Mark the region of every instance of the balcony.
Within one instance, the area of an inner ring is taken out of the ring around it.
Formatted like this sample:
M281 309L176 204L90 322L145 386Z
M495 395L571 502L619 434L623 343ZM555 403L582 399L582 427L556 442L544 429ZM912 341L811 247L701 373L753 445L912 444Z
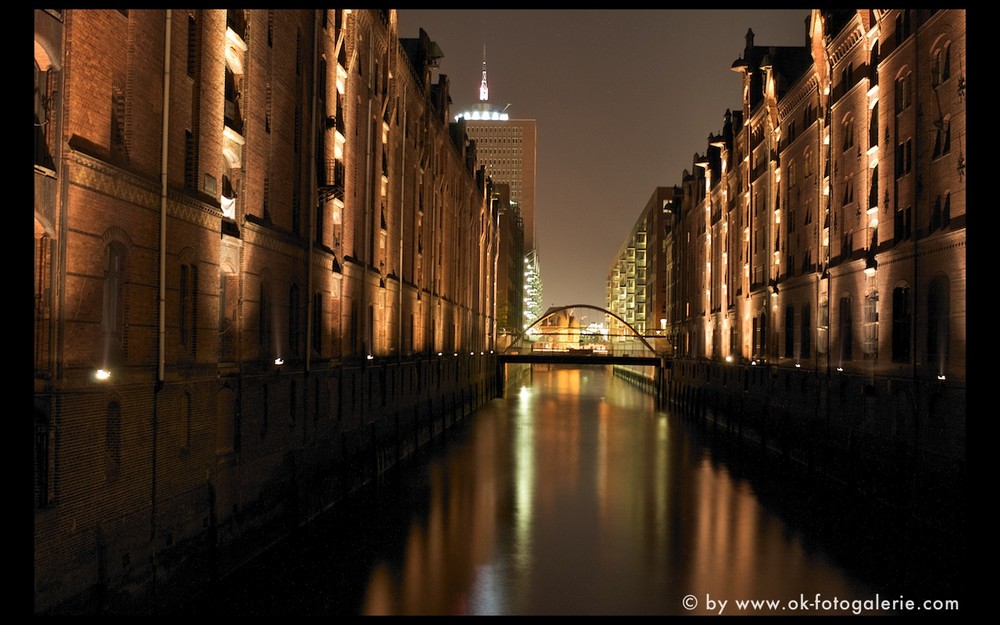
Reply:
M325 200L332 196L337 199L344 200L345 186L345 167L343 163L335 159L323 159L318 168L318 187L320 199Z

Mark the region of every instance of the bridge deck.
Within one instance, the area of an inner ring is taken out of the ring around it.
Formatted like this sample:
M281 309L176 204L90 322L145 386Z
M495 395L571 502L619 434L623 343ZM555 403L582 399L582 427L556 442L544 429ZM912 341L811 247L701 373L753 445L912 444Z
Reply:
M570 353L564 352L552 352L544 353L535 352L526 354L498 354L499 363L556 364L601 365L627 364L636 365L658 366L662 363L660 358L652 355L644 356ZM670 367L670 359L664 361L666 368Z

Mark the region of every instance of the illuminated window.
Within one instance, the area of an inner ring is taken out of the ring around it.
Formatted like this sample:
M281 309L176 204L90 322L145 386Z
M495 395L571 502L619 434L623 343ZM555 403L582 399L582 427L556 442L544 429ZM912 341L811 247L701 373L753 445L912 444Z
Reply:
M878 291L873 289L865 298L864 323L864 352L866 357L874 357L877 352L878 334L878 306L879 300Z

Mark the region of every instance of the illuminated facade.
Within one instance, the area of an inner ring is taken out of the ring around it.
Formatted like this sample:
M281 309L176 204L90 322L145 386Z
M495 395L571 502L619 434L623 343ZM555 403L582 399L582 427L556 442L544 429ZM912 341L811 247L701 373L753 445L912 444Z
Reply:
M675 202L679 202L680 189L676 187L657 187L654 191L612 264L608 274L607 299L607 309L622 319L644 336L667 335L667 291L665 287L668 268L665 242L673 224L673 211ZM608 318L609 333L613 340L627 340L630 333L614 316Z
M427 423L459 397L490 397L486 388L470 388L491 379L498 237L484 173L476 169L462 124L450 122L448 83L430 78L441 50L426 36L399 40L395 10L94 10L35 10L35 233L34 386L35 607L44 612L71 600L126 609L152 588L162 601L179 578L197 585L211 575L234 565L250 536L285 527L316 511L321 499L349 490L383 468L360 458L401 458L441 425ZM386 437L390 423L411 435Z
M966 381L966 12L962 10L813 10L803 47L760 46L748 31L744 52L731 66L742 83L743 109L726 113L724 126L685 174L677 224L668 240L668 326L675 357L671 380L675 396L739 406L728 426L751 429L800 463L854 482L858 488L889 500L900 478L912 489L914 513L945 526L963 515L960 481L965 465Z
M679 312L672 321L675 347L691 357L766 362L782 366L909 377L916 376L965 383L965 11L814 11L807 46L792 48L757 46L748 32L745 52L732 66L743 81L743 111L727 112L724 129L695 160L693 173L686 172L680 224L670 245L686 283L673 307ZM920 107L932 112L927 120L914 115Z
M612 263L608 280L608 309L649 331L651 293L663 294L663 322L673 358L669 395L684 406L713 401L715 419L732 419L722 426L753 433L759 446L774 446L796 461L856 483L871 493L897 488L901 467L907 467L906 486L919 494L912 506L926 518L945 524L962 515L956 483L965 467L966 349L966 14L965 10L813 10L802 46L760 46L748 30L744 51L730 67L740 80L742 107L724 113L721 133L712 133L670 202L662 246L651 246L648 205ZM650 260L653 247L662 251L663 273L645 270L647 289L641 290L642 259Z
M478 102L455 116L455 120L464 119L469 138L475 142L478 163L495 182L510 185L510 200L518 205L524 224L525 251L534 249L534 228L536 173L536 120L511 118L507 112L508 104L502 108L489 102L489 94L486 72L486 63L484 59Z
M540 275L540 267L537 248L526 252L524 259L523 271L524 271L523 327L526 328L540 318L543 310L543 286Z

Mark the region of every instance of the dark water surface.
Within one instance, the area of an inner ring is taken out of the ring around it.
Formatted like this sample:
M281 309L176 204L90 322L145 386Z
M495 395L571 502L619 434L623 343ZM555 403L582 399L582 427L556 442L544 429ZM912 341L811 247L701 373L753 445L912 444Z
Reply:
M748 458L668 411L656 410L652 398L601 368L563 369L536 370L527 385L489 403L425 452L337 505L329 513L287 539L184 609L183 613L239 615L344 615L753 614L798 615L900 612L884 601L955 599L956 575L920 542L905 549L887 543L899 539L900 529L891 519L854 514L850 499L819 493L813 484Z

